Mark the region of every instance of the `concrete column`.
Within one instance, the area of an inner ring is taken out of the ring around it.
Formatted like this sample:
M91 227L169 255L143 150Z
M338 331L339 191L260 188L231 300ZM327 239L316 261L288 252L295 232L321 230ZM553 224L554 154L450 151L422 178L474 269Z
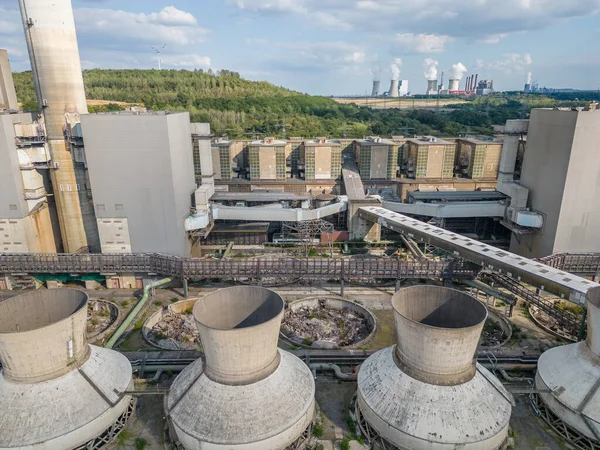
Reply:
M342 278L340 281L340 296L343 297L344 297L344 281Z
M399 288L400 290L401 280L397 279L396 281L395 288L395 292L398 292Z
M488 294L486 294L486 306L489 306L490 295Z
M183 281L184 297L187 298L188 298L189 294L188 287L188 280L184 278L182 281Z

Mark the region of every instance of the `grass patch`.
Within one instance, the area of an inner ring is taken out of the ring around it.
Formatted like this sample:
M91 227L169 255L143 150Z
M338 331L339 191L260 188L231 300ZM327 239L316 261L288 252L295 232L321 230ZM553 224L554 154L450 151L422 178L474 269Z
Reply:
M118 448L124 448L127 444L127 442L133 438L133 436L131 432L125 429L121 431L117 437L116 442Z
M170 302L174 303L178 301L178 297L172 297L170 300Z
M312 428L312 435L316 437L316 438L320 438L322 437L324 432L323 427L321 424L314 424Z
M302 342L304 344L302 345L311 346L313 344L313 340L309 338L304 338Z
M140 437L135 439L135 449L138 450L143 450L147 447L148 443L146 439Z
M162 302L160 301L155 301L154 304L155 306L160 307L162 306Z
M377 330L372 340L368 344L364 346L364 350L378 350L392 346L395 342L395 327L393 310L374 310L371 311L376 318L377 322Z
M350 450L350 444L348 439L346 438L345 438L340 441L340 450Z

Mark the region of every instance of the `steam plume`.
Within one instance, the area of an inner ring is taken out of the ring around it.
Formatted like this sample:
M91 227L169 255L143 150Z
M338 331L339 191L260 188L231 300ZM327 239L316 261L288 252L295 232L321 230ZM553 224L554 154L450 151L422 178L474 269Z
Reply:
M453 64L452 67L451 75L451 79L461 80L464 74L465 73L466 73L468 69L460 62L456 63L458 64Z
M402 61L400 58L396 58L391 65L390 68L392 75L392 79L395 80L399 80L400 74L400 67L402 63Z
M424 75L427 80L437 80L437 78L438 70L437 72L438 61L434 60L430 58L426 58L424 62L425 71Z

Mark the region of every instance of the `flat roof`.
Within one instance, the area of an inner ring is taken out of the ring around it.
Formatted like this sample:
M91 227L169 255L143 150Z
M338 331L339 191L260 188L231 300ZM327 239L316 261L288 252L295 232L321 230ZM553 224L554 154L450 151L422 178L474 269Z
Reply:
M355 140L361 145L379 145L392 146L396 144L391 140L383 138L375 137L367 137L369 138L359 140ZM373 140L376 139L378 140Z
M234 200L241 201L278 201L283 200L288 201L301 200L299 201L310 200L311 196L308 194L299 194L284 192L255 192L242 193L216 192L211 198L211 200L218 201Z
M432 136L422 136L420 137L407 139L407 142L411 142L420 145L451 145L455 143L451 142L438 137Z
M238 233L242 232L249 233L264 233L268 231L269 226L269 222L261 222L239 223L228 223L216 222L210 233Z
M487 140L475 138L457 138L457 140L458 140L474 144L498 144L502 145L504 141L500 140Z
M337 145L341 145L340 140L326 139L322 142L320 142L315 139L311 140L306 140L304 141L304 145L309 146L321 146L319 145L326 146Z
M356 200L363 199L366 197L363 183L358 172L355 168L348 164L342 169L343 179L344 184L349 200Z
M269 142L265 142L264 138L263 140L254 140L250 142L250 145L267 146L276 146L283 145L287 144L287 141L278 139L273 139Z
M430 201L437 200L450 202L461 201L487 201L502 200L506 198L507 196L498 191L438 191L430 192L412 191L407 193L407 197L414 199L416 201Z

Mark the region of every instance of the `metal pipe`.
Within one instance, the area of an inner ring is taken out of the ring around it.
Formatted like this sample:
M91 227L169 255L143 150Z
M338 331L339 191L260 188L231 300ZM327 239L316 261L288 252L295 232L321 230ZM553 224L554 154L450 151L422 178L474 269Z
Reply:
M160 286L168 283L174 280L171 276L151 283L147 285L144 289L143 295L131 312L108 341L105 345L106 348L112 348L128 327L137 316L147 301L149 297L149 289Z
M333 371L335 375L339 380L346 381L356 381L357 377L356 373L349 374L342 372L340 367L338 365L329 363L315 363L308 365L316 378L316 370L325 371Z

